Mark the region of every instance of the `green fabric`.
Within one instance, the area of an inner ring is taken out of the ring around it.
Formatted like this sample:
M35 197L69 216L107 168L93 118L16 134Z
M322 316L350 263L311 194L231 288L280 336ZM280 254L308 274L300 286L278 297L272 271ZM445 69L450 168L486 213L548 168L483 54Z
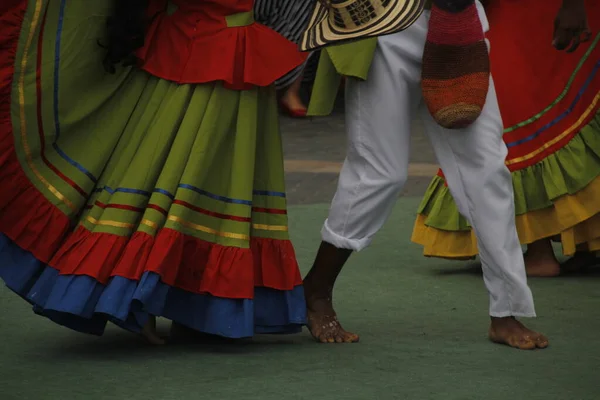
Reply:
M64 160L51 147L56 138L53 101L56 36L61 1L43 1L42 7L36 8L37 2L29 1L18 48L12 102L12 119L16 150L23 169L33 183L49 200L66 214L72 217L78 213L58 200L36 176L26 161L23 147L22 134L33 153L33 167L47 180L51 180L56 189L68 197L78 207L84 206L86 200L71 185L56 177L56 173L50 170L41 157L40 131L43 126L46 136L45 151L47 159L87 191L93 189L93 183L75 167ZM98 123L108 130L120 130L127 121L112 116L115 105L107 108L103 101L112 96L117 88L124 86L118 101L123 105L135 105L142 87L129 80L127 70L122 70L113 76L107 76L102 67L103 50L98 44L98 40L103 40L106 29L106 20L112 8L112 1L100 0L89 3L69 2L63 21L64 39L61 43L61 65L69 65L68 71L60 70L59 107L62 121L68 121L85 132L89 125ZM110 145L98 138L89 138L85 135L69 134L67 125L62 125L61 137L58 141L60 148L77 159L83 157L92 165L103 162L101 153L110 155ZM45 97L41 105L42 126L38 126L36 86L36 61L40 28L45 9L47 14L45 21L44 41L41 45L42 52L41 65L41 89ZM19 100L19 81L23 73L25 85L23 89L24 107L24 123L21 123ZM30 32L34 32L33 41L27 52L25 70L22 64ZM85 142L93 143L86 155L81 155L80 146ZM87 101L82 101L82 90L93 92L95 96L87 96ZM67 143L62 139L68 136L72 139ZM93 115L88 112L92 109L96 109ZM37 26L31 25L37 18ZM65 75L69 78L66 82Z
M16 151L29 178L42 193L76 223L81 223L91 231L129 236L138 231L155 234L157 228L172 228L203 240L228 246L248 247L248 240L217 234L222 232L287 240L287 216L283 213L252 212L252 206L222 199L227 198L251 202L254 207L286 210L286 199L278 195L254 195L253 191L285 193L282 150L275 90L271 87L237 91L224 88L221 83L183 85L157 78L135 68L119 68L115 75L107 74L102 67L103 50L98 44L106 30L106 20L112 8L112 0L100 0L89 3L66 2L61 39L59 80L56 88L54 76L56 40L61 0L49 0L41 58L41 112L45 145L42 149L37 118L36 63L42 11L31 1L19 48L16 76L24 73L25 124L20 123L18 78L15 85L16 95L12 96ZM36 36L27 53L25 69L20 68L31 23L37 14ZM155 208L162 208L171 216L202 227L204 231L172 221ZM83 190L83 195L45 163L42 151L50 164ZM29 168L25 154L27 146L31 153L35 170L42 176L43 181ZM51 191L44 180L76 207L72 210ZM57 89L60 135L54 116L54 93ZM215 217L215 213L251 219L251 222ZM97 202L125 206L128 210L93 205ZM255 229L254 224L278 226L280 230ZM80 166L76 166L62 157L57 148ZM80 167L88 171L93 178L82 172ZM93 207L82 213L86 204ZM87 218L103 222L97 225ZM20 139L23 132L27 143Z
M422 249L410 243L411 228L419 198L401 198L371 247L352 256L336 284L336 309L344 328L361 334L361 343L354 345L321 345L311 340L306 330L299 335L257 335L251 340L231 341L205 337L187 345L175 343L160 347L152 346L118 327L109 326L101 339L70 331L35 315L27 304L0 284L1 326L0 361L2 368L0 398L4 400L189 400L307 400L592 400L598 398L598 367L600 319L594 317L600 308L597 275L529 281L541 318L524 321L532 328L548 335L552 346L545 351L520 351L492 344L486 339L488 297L477 264L422 257ZM318 232L328 212L328 204L290 207L292 238L303 276L311 266L320 241ZM159 332L168 333L168 321L159 319Z
M329 47L322 50L309 104L307 114L310 116L325 116L330 114L333 110L334 104L339 88L342 76L354 78L362 80L366 80L369 72L375 50L377 46L377 38L369 38L363 40Z
M254 14L253 10L248 12L244 12L231 15L225 17L226 19L226 23L228 28L237 27L242 27L250 25L254 22Z
M515 209L516 215L522 215L532 211L549 208L557 198L566 195L572 195L584 188L596 178L600 176L600 112L589 124L564 147L534 165L512 173L515 196ZM425 225L438 229L448 231L463 231L471 229L468 223L459 212L452 196L443 178L435 176L430 184L417 212L427 216Z

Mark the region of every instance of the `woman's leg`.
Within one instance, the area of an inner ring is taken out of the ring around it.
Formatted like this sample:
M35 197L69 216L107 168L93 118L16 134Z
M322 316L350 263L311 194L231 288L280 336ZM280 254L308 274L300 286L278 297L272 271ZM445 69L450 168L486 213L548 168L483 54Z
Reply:
M285 110L291 116L298 117L302 117L306 115L307 107L303 102L300 96L300 92L303 79L304 75L304 71L302 71L285 92L281 98L280 102L282 106Z
M554 277L560 275L560 265L554 253L550 238L545 238L534 242L528 245L525 257L526 272L529 277Z
M166 342L157 334L156 327L156 319L154 316L150 316L148 320L142 329L142 335L150 344L157 345L162 345Z

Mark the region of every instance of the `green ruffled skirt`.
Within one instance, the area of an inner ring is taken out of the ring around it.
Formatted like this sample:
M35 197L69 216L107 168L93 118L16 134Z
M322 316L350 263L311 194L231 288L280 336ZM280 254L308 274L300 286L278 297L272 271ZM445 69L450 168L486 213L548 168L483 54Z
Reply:
M282 147L274 87L237 91L224 88L220 83L181 85L154 77L138 69L120 69L116 75L105 74L101 61L104 53L97 43L103 36L112 1L89 2L38 0L17 3L1 15L0 116L0 276L11 289L33 304L35 311L71 329L101 335L108 320L137 333L150 315L163 316L200 331L231 337L247 337L257 333L297 333L305 321L305 308L300 274L288 233Z

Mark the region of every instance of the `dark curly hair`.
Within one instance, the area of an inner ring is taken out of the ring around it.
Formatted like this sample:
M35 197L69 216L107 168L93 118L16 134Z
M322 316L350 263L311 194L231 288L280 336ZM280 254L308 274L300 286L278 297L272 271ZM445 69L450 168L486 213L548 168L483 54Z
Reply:
M108 42L104 45L100 44L108 51L103 61L104 68L108 73L115 74L117 64L125 66L135 65L137 61L134 52L144 45L145 32L148 21L146 14L146 10L148 6L148 0L115 0L113 13L107 22L108 33L107 38Z

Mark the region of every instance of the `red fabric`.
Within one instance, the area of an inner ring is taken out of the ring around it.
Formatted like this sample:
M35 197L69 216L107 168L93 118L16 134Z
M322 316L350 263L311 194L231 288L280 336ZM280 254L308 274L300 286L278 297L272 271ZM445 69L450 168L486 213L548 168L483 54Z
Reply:
M490 26L488 37L491 43L491 67L504 126L509 128L536 115L558 98L578 64L590 47L591 41L583 44L572 54L556 50L552 45L554 20L563 0L493 0L487 9ZM577 123L600 90L600 72L598 72L568 116L556 120L569 109L600 59L600 46L596 46L584 65L577 74L567 95L540 119L526 126L505 134L504 141L508 144L527 138L554 121L550 128L544 130L534 139L509 147L508 161L523 156L538 149ZM566 145L595 114L597 108L567 137L524 163L510 165L511 170L518 170L537 163ZM586 2L590 26L594 35L600 33L600 2Z
M130 238L103 233L93 233L80 226L71 234L72 224L68 217L48 200L32 183L24 172L16 153L13 126L20 121L12 121L11 102L17 47L28 2L20 0L4 0L0 7L0 164L0 231L21 248L33 254L37 259L54 267L62 274L88 275L106 284L112 275L117 275L138 280L145 271L157 271L166 284L196 293L208 293L225 298L252 298L254 286L263 286L281 290L290 290L302 283L291 242L285 241L257 238L251 240L251 250L216 245L166 229L160 232L156 239L144 233L136 233Z
M70 221L62 212L48 201L31 183L21 166L15 150L13 123L11 116L11 95L18 42L28 2L15 0L3 0L0 9L0 48L2 52L0 59L0 231L24 249L30 252L39 260L47 262L58 247L69 230ZM47 234L39 235L40 231Z
M559 97L579 63L590 48L591 42L582 43L574 53L559 51L552 46L554 20L563 0L491 0L486 8L490 29L487 36L491 44L490 54L492 74L502 117L505 128L509 128L538 114ZM520 141L541 132L537 137L509 147L508 161L534 152L575 125L573 131L553 145L526 161L509 164L510 171L520 170L536 164L565 146L595 115L600 109L600 101L587 117L579 120L600 90L600 71L598 71L579 100L567 116L559 120L560 115L567 112L600 60L600 45L597 45L577 74L567 95L536 121L503 135L503 139L508 144ZM586 2L590 27L594 36L600 33L600 1ZM554 121L554 126L541 130ZM439 171L438 176L443 177L443 172Z
M227 247L203 241L170 229L162 229L156 237L138 231L130 238L102 233L93 233L80 226L70 237L51 261L51 265L65 275L88 275L104 284L108 283L111 276L119 276L138 281L145 272L155 272L161 276L161 281L169 285L192 293L207 294L227 298L253 298L254 287L266 287L282 290L291 290L302 283L293 247L290 241L261 238L252 238L250 248Z
M26 8L27 4L27 0L3 0L0 4L0 24L8 21L12 19L7 15L12 14L16 18L18 13L19 15ZM4 38L1 35L0 38ZM14 19L11 21L15 21ZM22 22L22 16L21 19Z
M150 0L149 13L153 19L147 34L145 47L138 52L142 68L151 74L161 78L180 83L202 83L216 81L223 81L227 87L239 90L248 89L254 86L267 86L304 62L307 55L299 51L296 45L274 31L258 23L243 27L227 27L225 16L252 10L254 0L207 0L200 2L189 0L171 0L179 8L168 16L166 0Z

